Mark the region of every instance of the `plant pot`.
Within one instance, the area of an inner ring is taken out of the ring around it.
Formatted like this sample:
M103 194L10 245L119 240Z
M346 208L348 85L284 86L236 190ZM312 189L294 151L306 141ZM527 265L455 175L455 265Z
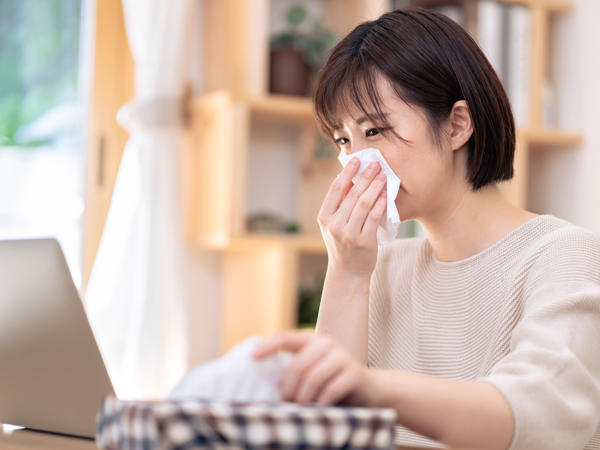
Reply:
M296 49L289 47L279 47L270 51L269 90L272 93L306 96L308 91L309 83L309 67L302 52Z

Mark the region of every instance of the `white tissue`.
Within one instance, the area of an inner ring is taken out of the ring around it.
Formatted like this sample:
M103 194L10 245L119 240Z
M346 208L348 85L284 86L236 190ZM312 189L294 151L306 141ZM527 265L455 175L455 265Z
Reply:
M195 368L184 377L173 389L167 398L171 400L181 400L193 398L199 399L222 400L244 402L261 402L278 403L282 402L279 390L279 383L287 366L293 358L293 354L281 352L256 360L251 357L255 348L262 343L263 338L259 336L253 336L241 342L220 358Z
M393 171L378 149L372 148L368 148L349 155L346 154L345 150L340 151L338 158L344 168L353 157L359 158L361 164L359 169L353 180L355 183L363 172L367 167L369 163L376 161L380 164L382 173L386 174L387 180L387 213L377 231L377 241L379 245L385 245L397 237L400 226L400 217L395 202L400 186L401 180Z

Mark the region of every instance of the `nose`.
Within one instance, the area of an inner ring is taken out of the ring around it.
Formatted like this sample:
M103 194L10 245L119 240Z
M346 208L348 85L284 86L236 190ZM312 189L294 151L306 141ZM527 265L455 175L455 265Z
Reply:
M348 155L359 152L360 151L369 147L367 140L363 137L362 136L358 137L354 137L351 141L349 146L348 146L346 151Z

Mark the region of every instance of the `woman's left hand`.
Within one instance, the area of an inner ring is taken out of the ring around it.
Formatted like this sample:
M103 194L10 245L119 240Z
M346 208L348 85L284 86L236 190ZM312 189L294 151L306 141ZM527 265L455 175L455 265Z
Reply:
M283 400L302 404L313 403L320 405L333 405L339 403L357 406L370 406L375 395L376 384L369 369L355 360L345 348L330 336L316 334L312 331L296 330L277 333L271 338L262 343L252 354L255 359L263 358L280 350L295 353L295 357L286 369L280 384L280 392Z

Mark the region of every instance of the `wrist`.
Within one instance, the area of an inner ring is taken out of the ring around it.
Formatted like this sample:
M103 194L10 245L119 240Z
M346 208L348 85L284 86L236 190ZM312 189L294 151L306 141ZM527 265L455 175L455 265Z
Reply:
M398 380L390 380L389 371L384 369L377 369L369 368L367 372L368 383L371 387L371 392L369 396L369 405L367 406L374 407L387 408L396 406L394 404L395 387L399 385Z
M370 387L369 390L370 391L367 397L367 402L366 406L371 407L384 407L384 395L382 391L385 389L386 384L383 378L382 371L378 369L365 368L366 374L366 385Z
M335 292L335 297L339 299L344 298L349 300L359 298L368 300L370 288L370 276L352 274L345 270L333 269L328 268L325 281L324 292Z
M358 286L362 284L370 285L371 276L372 272L359 272L352 270L347 270L344 266L337 264L328 264L326 276L330 279L336 281L341 281L345 284L347 283L354 286Z

